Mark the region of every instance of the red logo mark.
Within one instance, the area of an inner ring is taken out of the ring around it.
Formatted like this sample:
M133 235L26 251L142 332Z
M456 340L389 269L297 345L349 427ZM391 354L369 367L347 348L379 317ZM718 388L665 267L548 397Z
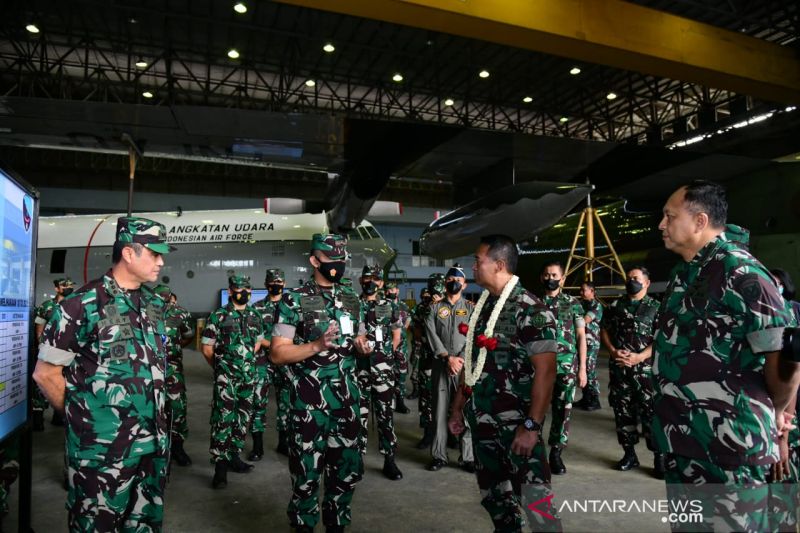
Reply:
M547 511L549 511L552 507L552 501L555 495L551 494L532 503L527 506L529 510L539 514L550 520L557 520L554 516L548 512L544 511L537 508L542 502L547 502Z

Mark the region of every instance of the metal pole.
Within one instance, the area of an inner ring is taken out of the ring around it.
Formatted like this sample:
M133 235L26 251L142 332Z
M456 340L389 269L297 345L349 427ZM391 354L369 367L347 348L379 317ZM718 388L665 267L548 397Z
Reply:
M136 159L137 155L133 147L129 145L129 188L128 192L127 215L129 218L132 214L133 198L134 189L134 185L136 165Z

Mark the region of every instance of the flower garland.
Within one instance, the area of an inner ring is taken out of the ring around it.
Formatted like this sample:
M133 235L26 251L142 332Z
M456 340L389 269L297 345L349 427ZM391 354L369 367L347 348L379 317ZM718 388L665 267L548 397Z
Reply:
M473 372L472 363L472 350L476 325L484 305L489 296L489 291L484 289L471 315L467 335L464 361L465 383L468 387L473 387L480 377L485 363L487 352L486 342L482 342L483 346L480 347L477 363ZM483 335L488 339L492 337L496 323L503 308L511 293L520 279L514 275L505 286L493 309L488 321Z

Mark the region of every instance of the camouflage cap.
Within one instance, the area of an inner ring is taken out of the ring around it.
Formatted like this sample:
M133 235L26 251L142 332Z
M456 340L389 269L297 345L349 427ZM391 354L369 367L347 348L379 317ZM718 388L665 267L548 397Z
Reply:
M361 277L374 277L378 279L383 279L383 272L381 268L377 265L365 265L362 269Z
M228 279L228 284L229 288L235 289L252 288L251 285L249 276L235 275L231 275Z
M116 241L122 243L138 243L143 245L154 252L161 254L165 254L175 250L177 248L167 244L166 229L164 225L149 219L138 217L120 217L117 222L116 237Z
M74 287L75 283L68 277L57 280L58 281L58 285L65 288Z
M445 292L445 285L444 281L445 277L442 273L437 273L435 274L431 274L428 279L428 289L432 292L442 294Z
M164 284L160 284L153 288L153 292L158 296L163 299L168 299L171 294L171 290L168 286Z
M278 281L285 281L284 271L281 269L267 269L266 272L265 282L268 284Z
M398 285L396 281L387 281L384 288L387 290L394 289L398 288Z
M345 236L338 234L321 234L317 233L312 236L312 242L311 251L318 250L323 252L329 258L333 260L345 260L347 256L346 248L347 240Z

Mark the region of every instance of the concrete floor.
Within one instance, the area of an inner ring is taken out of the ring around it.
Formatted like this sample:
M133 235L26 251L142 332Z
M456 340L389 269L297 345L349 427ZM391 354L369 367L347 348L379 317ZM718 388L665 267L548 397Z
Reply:
M199 352L187 349L185 356L189 402L190 434L186 448L195 463L185 468L174 466L166 493L165 528L169 531L205 532L210 531L290 531L285 511L290 494L290 482L286 458L274 452L275 444L273 398L270 404L270 426L265 437L268 450L253 472L246 475L229 474L229 486L223 490L212 490L210 483L213 471L208 455L211 372ZM404 480L393 482L381 476L382 458L378 453L375 434L371 432L364 479L357 487L353 503L352 532L437 532L492 531L492 524L482 506L474 476L452 466L435 473L426 471L430 453L413 448L420 437L416 401L411 401L412 414L395 416L396 431L399 439L398 464L404 475ZM652 456L641 442L638 447L642 468L624 473L611 468L622 455L614 433L613 414L606 401L608 374L604 361L600 370L604 409L594 412L574 411L569 447L563 455L568 471L567 475L554 477L555 505L560 507L564 530L570 532L597 531L612 528L616 531L669 531L662 515L642 512L624 513L571 511L561 507L566 502L597 500L653 501L665 498L665 483L651 477ZM61 487L61 475L63 436L62 430L47 423L45 433L34 433L33 504L33 526L36 531L62 531L66 529L65 493ZM11 498L12 514L4 524L9 532L16 529L16 493ZM450 450L452 463L457 459L458 451Z

